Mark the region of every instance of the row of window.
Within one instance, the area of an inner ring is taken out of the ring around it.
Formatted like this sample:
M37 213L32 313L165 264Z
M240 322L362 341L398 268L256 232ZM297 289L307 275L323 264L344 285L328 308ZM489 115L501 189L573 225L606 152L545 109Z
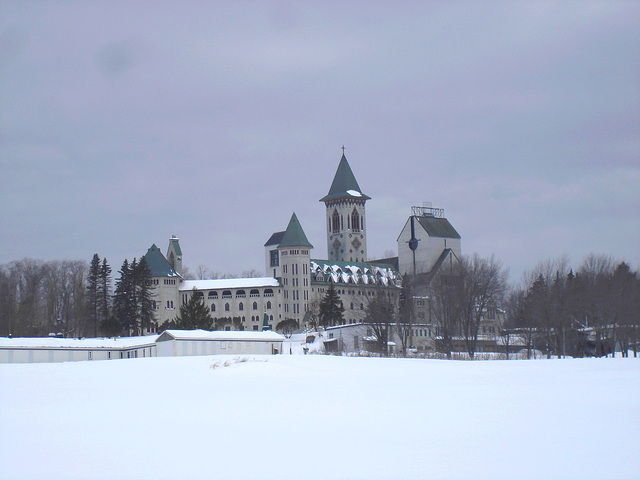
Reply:
M246 298L247 295L245 289L240 289L235 292L235 298ZM208 299L218 299L218 291L214 290L210 290L208 294ZM222 298L233 298L232 290L224 290L221 294ZM261 292L257 289L253 289L249 291L249 297L259 297ZM274 296L273 289L267 287L264 291L264 297ZM204 292L199 292L200 296L204 296Z
M225 303L224 307L224 311L229 311L232 309L231 308L229 303ZM272 308L272 304L269 300L266 304L266 308L267 310L271 310ZM238 309L239 311L243 311L244 309L244 305L241 301L238 305ZM252 310L258 310L258 304L257 302L253 302L252 306ZM216 305L212 303L210 308L212 312L216 312Z

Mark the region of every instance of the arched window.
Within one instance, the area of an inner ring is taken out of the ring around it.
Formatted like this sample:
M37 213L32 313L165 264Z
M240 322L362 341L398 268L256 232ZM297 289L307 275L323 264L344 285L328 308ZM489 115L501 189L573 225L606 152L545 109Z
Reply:
M246 297L246 293L245 290L237 290L236 294L236 298L241 297Z
M270 310L272 307L272 305L270 301L267 302L267 306L266 308Z
M217 291L209 291L208 296L210 298L218 298L218 294Z
M251 289L253 290L250 290L250 297L258 297L259 295L259 290L255 289Z
M337 209L334 209L334 211L332 215L332 227L333 233L338 233L340 230L340 217L337 211Z
M229 290L224 290L222 293L222 298L231 298L232 296L231 291Z
M258 307L257 302L254 301L252 305L252 309L255 310L257 310Z
M214 312L215 312L216 308L215 309L215 304L212 304L211 307L211 311Z
M239 310L242 311L243 311L243 304L244 303L240 302L238 308L239 306Z
M225 311L230 311L230 307L229 303L226 303L225 306Z
M267 297L267 296L272 297L274 294L272 289L270 288L268 288L264 290L264 296Z
M361 231L360 230L360 217L355 207L351 215L351 223L352 231L357 232Z

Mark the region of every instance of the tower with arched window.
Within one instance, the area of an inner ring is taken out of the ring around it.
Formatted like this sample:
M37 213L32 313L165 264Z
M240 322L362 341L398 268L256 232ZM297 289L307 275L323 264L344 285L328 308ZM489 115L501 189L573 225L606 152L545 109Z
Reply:
M367 247L365 209L365 202L371 198L362 192L344 154L343 154L328 194L320 200L326 204L327 240L328 260L338 261L367 262Z

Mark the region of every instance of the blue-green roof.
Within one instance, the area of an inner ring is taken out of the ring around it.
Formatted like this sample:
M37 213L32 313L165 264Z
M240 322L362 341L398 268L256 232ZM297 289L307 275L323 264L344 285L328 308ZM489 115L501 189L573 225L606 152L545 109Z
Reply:
M295 213L293 213L289 223L277 247L293 246L313 248L313 247L308 240L299 222Z
M319 201L325 202L336 199L345 198L366 200L371 199L362 192L358 184L346 158L343 154L328 194Z
M427 216L416 216L417 220L424 229L431 237L450 238L459 239L461 238L459 234L446 218L439 218Z
M145 256L149 269L151 273L151 277L180 277L180 275L173 269L160 250L154 243L148 250Z
M181 248L179 244L179 239L175 237L172 237L170 240L170 244L172 244L174 248L175 253L180 256L182 255Z

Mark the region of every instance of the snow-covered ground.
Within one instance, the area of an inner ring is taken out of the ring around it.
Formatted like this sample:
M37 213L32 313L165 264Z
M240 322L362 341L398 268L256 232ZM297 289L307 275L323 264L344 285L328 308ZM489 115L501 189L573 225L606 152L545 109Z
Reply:
M351 358L314 355L286 355L257 357L218 356L138 359L51 364L0 364L0 479L513 479L638 479L640 470L640 359L598 359L464 362L412 359Z

